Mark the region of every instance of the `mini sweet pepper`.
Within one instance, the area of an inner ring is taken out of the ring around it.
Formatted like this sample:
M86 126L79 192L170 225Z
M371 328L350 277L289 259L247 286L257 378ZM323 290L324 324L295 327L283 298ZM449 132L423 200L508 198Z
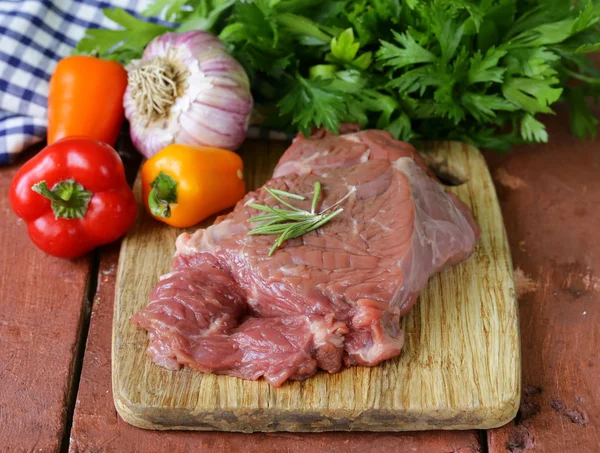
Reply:
M80 55L65 57L57 65L49 82L48 109L48 144L53 143L67 137L82 136L114 145L116 141L124 119L123 97L127 86L127 72L119 62Z
M214 214L234 206L245 195L245 185L243 177L243 161L239 155L231 151L215 148L174 144L166 147L145 162L141 172L142 179L143 199L148 212L156 219L175 227L183 228L192 226Z
M85 254L98 246L112 242L122 236L133 224L137 212L135 198L126 180L122 161L114 149L105 143L84 138L68 138L48 146L22 166L16 174L11 184L9 197L11 205L16 214L26 222L30 238L42 251L57 257L74 258Z

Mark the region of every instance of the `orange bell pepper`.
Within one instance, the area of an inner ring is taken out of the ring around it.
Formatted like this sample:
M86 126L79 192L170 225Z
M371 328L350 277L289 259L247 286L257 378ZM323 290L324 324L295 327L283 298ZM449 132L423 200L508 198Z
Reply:
M155 218L172 226L182 228L192 226L214 214L234 206L245 195L245 184L243 178L243 163L241 157L234 152L217 148L180 145L169 145L144 163L141 174L143 191L143 199L148 212Z
M124 119L123 97L127 86L127 73L120 63L87 56L71 56L63 59L59 62L50 80L48 104L48 145L67 137L83 137L104 142L112 146L115 144Z

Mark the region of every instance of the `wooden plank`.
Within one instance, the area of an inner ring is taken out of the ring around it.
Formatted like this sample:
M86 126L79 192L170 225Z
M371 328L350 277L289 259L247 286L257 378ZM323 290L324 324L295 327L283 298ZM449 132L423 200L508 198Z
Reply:
M310 452L345 453L361 453L379 451L417 451L421 453L459 452L472 453L483 451L476 431L445 431L402 433L353 433L293 434L289 433L271 434L257 433L253 434L179 431L164 432L144 430L129 425L118 416L113 404L111 388L111 339L115 280L119 250L117 244L104 248L98 279L98 291L94 300L89 333L71 434L70 453L96 452L101 453L121 452L168 453L186 453L192 451L211 453L265 452L305 453Z
M90 257L71 261L51 257L38 250L29 240L24 222L12 212L7 196L11 180L19 166L15 165L10 167L0 167L0 382L0 451L59 451L65 428L82 321L89 305L85 295L90 268Z
M374 368L353 367L334 375L321 373L303 382L293 382L275 390L263 381L252 382L230 377L205 374L187 369L173 373L153 364L145 354L147 333L130 323L131 315L146 306L148 295L160 276L168 271L179 231L154 221L144 212L123 242L117 284L113 348L113 389L117 410L126 421L142 428L241 431L326 431L330 430L401 431L407 430L488 428L503 425L515 415L519 401L520 361L517 313L513 289L511 260L502 220L493 185L484 160L476 149L460 143L441 143L427 153L441 156L441 161L452 162L468 180L464 185L448 188L470 205L482 229L482 236L472 258L432 279L411 314L403 319L406 342L401 356ZM259 186L269 177L284 145L249 142L242 150L250 188Z
M520 147L506 156L488 155L500 198L517 273L516 283L519 296L523 359L523 395L520 412L515 421L506 427L488 432L490 453L535 451L592 453L600 451L600 236L600 151L599 142L583 142L571 137L564 109L556 119L546 119L551 138L549 144L529 147Z

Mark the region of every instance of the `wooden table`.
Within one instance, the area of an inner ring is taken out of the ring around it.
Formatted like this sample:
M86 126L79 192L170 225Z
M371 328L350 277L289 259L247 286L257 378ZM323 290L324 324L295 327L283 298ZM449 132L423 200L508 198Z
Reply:
M521 147L508 154L485 153L498 190L513 255L520 306L523 358L523 395L521 409L515 421L504 427L488 431L448 431L409 433L236 434L224 433L152 432L133 428L122 421L114 410L110 386L110 357L113 299L119 244L108 245L88 257L70 261L45 256L30 243L23 222L12 213L7 200L8 187L18 165L0 169L0 400L0 451L5 452L170 452L355 452L403 451L428 452L599 452L600 448L600 149L598 142L581 142L569 136L567 115L563 109L556 117L546 119L551 138L549 145Z

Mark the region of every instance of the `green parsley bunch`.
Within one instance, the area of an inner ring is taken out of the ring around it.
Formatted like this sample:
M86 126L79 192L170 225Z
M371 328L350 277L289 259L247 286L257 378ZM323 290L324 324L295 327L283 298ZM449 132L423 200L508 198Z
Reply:
M585 97L599 93L600 76L594 64L586 54L600 50L600 0L242 0L156 0L144 14L151 17L162 17L174 25L170 27L139 20L122 10L105 10L106 15L122 26L121 30L90 30L78 46L79 53L97 52L102 57L126 62L139 57L150 40L167 31L206 30L218 34L245 68L250 78L258 112L267 126L284 130L299 130L307 134L313 126L322 126L336 133L342 122L359 123L363 126L388 130L397 138L408 141L423 139L455 139L494 149L508 149L513 143L545 142L549 138L544 126L535 116L553 112L551 105L562 99L569 101L572 130L579 137L595 136L598 122L589 109Z

